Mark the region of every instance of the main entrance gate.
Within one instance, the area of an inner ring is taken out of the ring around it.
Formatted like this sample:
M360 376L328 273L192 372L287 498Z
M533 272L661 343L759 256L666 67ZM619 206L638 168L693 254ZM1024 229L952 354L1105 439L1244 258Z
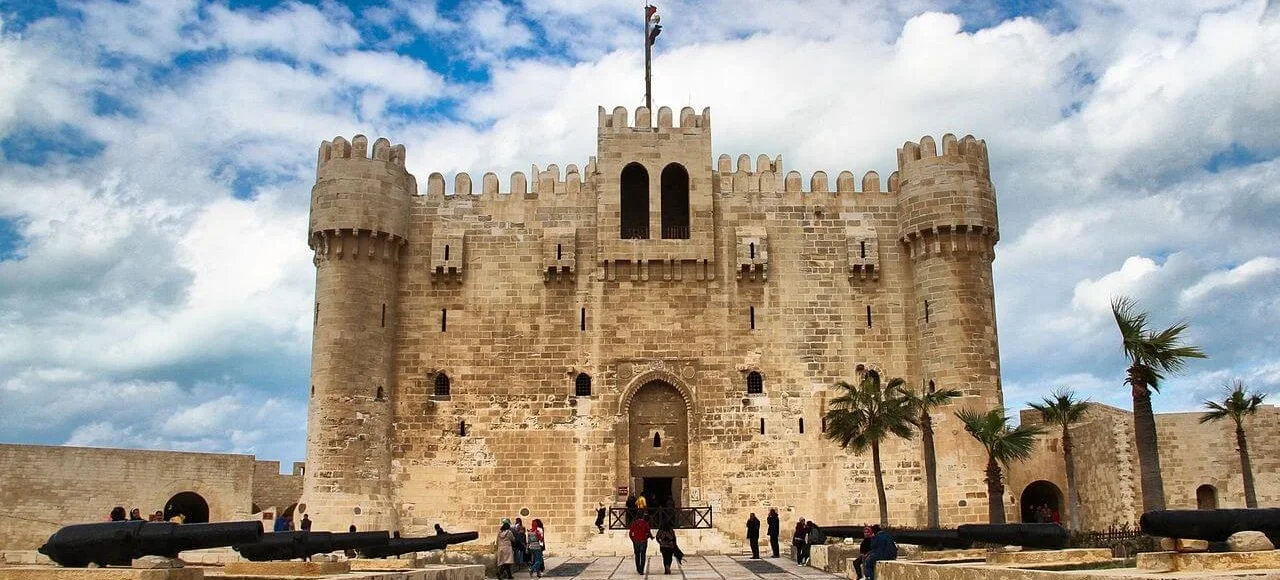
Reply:
M638 497L644 494L648 508L645 512L655 526L669 520L674 526L682 528L711 528L710 507L689 507L685 505L688 496L689 464L690 402L683 392L663 377L651 377L636 389L624 406L627 413L627 473L630 493ZM609 528L624 529L639 511L613 507L610 511Z

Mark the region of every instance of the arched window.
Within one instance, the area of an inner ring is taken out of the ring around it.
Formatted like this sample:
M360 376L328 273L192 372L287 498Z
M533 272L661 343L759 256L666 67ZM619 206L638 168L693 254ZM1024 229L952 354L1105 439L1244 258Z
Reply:
M621 224L620 239L649 239L649 180L647 172L641 164L632 162L622 169L620 180L620 217Z
M385 398L384 393L384 388L380 386L376 389L375 401L384 401Z
M450 382L449 377L444 373L442 372L437 374L434 380L434 388L433 395L442 397L450 395Z
M677 163L671 163L665 167L661 175L661 185L662 239L690 239L689 192L689 176L685 168Z
M586 373L579 373L575 380L575 395L581 397L591 396L592 392L592 377Z
M759 372L753 371L747 375L747 394L763 394L763 380L762 376Z
M655 431L653 438L653 447L657 448L661 448L661 438L660 433Z
M1215 487L1209 484L1205 484L1198 487L1196 491L1197 509L1209 510L1218 508L1218 504L1217 491Z

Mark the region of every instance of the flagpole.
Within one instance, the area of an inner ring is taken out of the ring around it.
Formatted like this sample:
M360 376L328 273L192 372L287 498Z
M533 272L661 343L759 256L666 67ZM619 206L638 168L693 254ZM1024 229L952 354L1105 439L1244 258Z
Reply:
M651 99L651 52L650 31L650 20L648 3L646 2L644 18L645 25L644 30L645 60L645 107L652 112Z

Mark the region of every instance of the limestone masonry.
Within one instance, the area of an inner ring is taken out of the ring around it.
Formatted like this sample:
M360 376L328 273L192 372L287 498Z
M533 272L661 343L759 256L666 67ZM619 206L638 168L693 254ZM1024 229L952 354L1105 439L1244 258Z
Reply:
M489 529L502 517L539 517L566 543L593 535L594 507L642 490L681 506L712 506L718 528L735 533L748 512L777 506L785 519L808 516L822 523L874 521L877 512L870 460L822 439L823 417L833 384L869 370L904 379L911 388L959 388L965 397L937 414L940 502L944 525L985 520L984 455L951 414L956 407L990 408L1001 403L991 267L999 227L985 144L971 137L907 142L898 151L898 169L887 176L817 173L806 179L769 156L712 159L711 112L598 110L598 153L585 164L513 174L502 188L498 176L458 174L450 187L439 173L429 174L424 190L405 168L406 149L385 139L337 138L320 146L308 237L317 270L312 379L304 492L301 505L323 529L397 529L416 536L440 521L448 528ZM892 521L921 526L926 520L920 442L893 440L885 446L883 463Z

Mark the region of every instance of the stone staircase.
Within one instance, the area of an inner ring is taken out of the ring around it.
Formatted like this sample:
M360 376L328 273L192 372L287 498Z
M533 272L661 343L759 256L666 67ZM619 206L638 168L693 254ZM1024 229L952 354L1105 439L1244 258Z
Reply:
M744 543L715 528L709 529L685 529L677 530L678 545L686 555L740 555L747 552ZM549 554L567 557L592 557L615 556L629 557L634 552L626 530L607 530L602 534L593 534L586 542L577 542L572 546L559 547L554 545L550 546ZM656 551L656 543L651 540L651 550Z

